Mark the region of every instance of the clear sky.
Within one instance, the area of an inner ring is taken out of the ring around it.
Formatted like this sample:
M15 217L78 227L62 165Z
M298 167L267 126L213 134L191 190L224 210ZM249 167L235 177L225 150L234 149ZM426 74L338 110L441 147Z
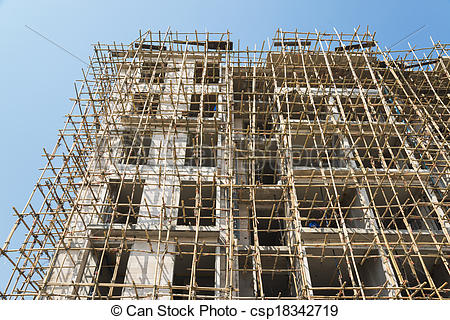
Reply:
M319 30L333 32L333 27L342 32L350 33L359 25L377 32L376 37L383 47L388 47L420 27L426 25L417 33L394 48L408 48L408 42L419 47L431 45L430 36L435 40L450 43L449 25L450 0L422 1L413 0L405 1L386 0L368 1L331 1L235 0L183 1L160 0L156 1L108 0L93 1L83 0L70 1L52 0L0 0L0 155L0 216L0 245L1 247L15 219L12 215L12 206L22 210L45 162L42 156L42 149L52 150L58 134L64 123L64 115L70 111L71 105L69 98L74 97L74 81L81 78L84 64L26 28L25 24L36 30L85 61L93 53L91 45L97 42L109 43L114 41L128 43L138 37L139 30L166 31L170 25L172 31L189 32L194 31L231 32L233 41L240 40L241 46L253 47L272 37L276 29L307 31ZM0 287L6 271L1 265Z

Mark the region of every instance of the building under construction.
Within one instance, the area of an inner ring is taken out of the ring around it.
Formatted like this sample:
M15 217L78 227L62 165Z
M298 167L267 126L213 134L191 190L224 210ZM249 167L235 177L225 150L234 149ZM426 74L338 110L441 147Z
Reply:
M287 32L278 30L273 39L254 49L243 48L226 33L143 33L130 44L96 44L89 66L76 86L76 96L53 150L43 150L48 161L23 211L14 209L17 220L0 252L3 271L11 273L0 294L2 299L450 299L450 72L449 45L431 40L430 48L401 51L383 50L368 29L348 34Z

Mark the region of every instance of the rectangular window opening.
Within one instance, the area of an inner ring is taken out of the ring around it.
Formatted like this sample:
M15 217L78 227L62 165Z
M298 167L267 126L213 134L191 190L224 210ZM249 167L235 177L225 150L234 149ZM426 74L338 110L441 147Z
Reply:
M344 111L345 119L345 121L350 122L363 122L368 121L367 115L364 106L358 98L346 97L342 97L341 99Z
M346 261L342 249L323 248L306 248L308 264L313 288L313 292L316 297L335 298L353 297L355 293L353 287ZM383 267L380 253L376 250L367 251L363 249L354 249L353 254L360 281L364 288L364 294L367 296L388 296L388 290L368 289L371 287L383 287L386 282L386 274ZM359 289L359 285L356 274L352 274L355 280L355 284ZM353 267L350 272L355 272Z
M338 205L336 199L329 199L328 193L325 187L318 186L305 189L306 188L297 188L298 209L302 220L301 222L304 227L315 228L336 228L337 226L335 216L337 215Z
M197 135L193 134L188 134L187 139L186 151L185 156L185 165L188 166L216 167L216 158L215 148L217 140L213 135L203 135L201 143L197 140Z
M214 248L210 247L204 247L200 250L201 254L197 255L195 270L194 281L192 289L196 300L213 299L215 294L214 290L215 284L215 261ZM173 276L173 286L185 287L183 288L172 289L174 300L187 300L189 297L189 289L191 282L193 255L193 246L180 246L181 254L178 254L175 258Z
M257 159L255 166L255 179L257 184L268 185L274 185L278 183L279 179L279 171L278 164L276 159L272 160L273 159Z
M322 137L318 136L315 137L300 135L292 137L292 145L293 167L315 167L313 168L321 167L327 168L328 167L342 167L345 165L344 158L344 154L338 136L334 135L326 135L323 137L327 140L324 142Z
M430 282L425 274L424 267L418 256L396 250L394 252L402 277L405 282L406 289L401 290L401 295L404 297L408 297L407 289L410 295L414 293L416 298L421 297L425 298L431 295L436 296L436 292L431 287ZM444 298L449 298L450 296L448 281L450 275L446 269L444 264L438 253L433 251L425 252L422 251L422 259L429 274L433 281L436 288L440 288L447 281L447 285L438 290L440 295ZM397 273L396 275L398 283L400 283L399 275ZM421 290L415 290L421 286Z
M239 272L239 297L255 297L254 286L253 270L254 260L254 255L252 255L253 251L249 248L246 250L240 250L238 254Z
M349 275L347 266L345 261L342 257L343 253L341 249L306 248L309 269L313 290L314 297L353 297L354 293L351 280Z
M133 96L133 112L136 114L141 115L142 113L152 115L156 115L157 112L160 104L160 95L156 94L140 93L135 93Z
M291 92L284 95L285 96L280 96L281 109L283 114L286 119L287 119L289 115L289 119L294 120L304 120L305 116L304 110L304 106L302 103L300 95L299 95L295 93Z
M284 234L285 224L283 218L285 217L284 208L284 203L274 201L274 202L270 204L260 205L257 204L256 211L257 219L258 237L259 245L264 246L281 246L284 244L285 238L284 240L285 232Z
M103 222L107 223L111 222L111 218L114 216L112 223L125 224L128 218L128 224L131 225L136 224L140 207L143 190L143 185L136 182L124 181L122 185L119 180L113 180L108 183L108 189L106 203L111 203L105 206Z
M383 156L385 160L387 167L391 169L413 169L405 149L405 145L402 146L402 143L398 137L391 137L389 140L389 146L385 145L383 151Z
M214 117L217 111L218 103L218 96L215 94L203 94L203 117L210 118ZM200 113L201 99L201 94L192 94L189 108L188 117L198 117Z
M431 205L425 199L425 194L422 188L420 187L406 189L402 187L395 188L394 192L391 188L375 188L371 191L374 196L374 202L375 208L373 209L379 215L383 228L393 230L406 230L405 220L413 230L426 230L429 228L435 231L442 230L437 217Z
M350 187L338 188L339 194L339 203L341 210L342 214L344 217L346 226L354 228L366 228L364 213L362 209L361 202L358 195L356 186L348 186Z
M149 155L151 144L151 136L143 136L132 131L125 131L121 134L122 146L122 154L120 160L120 164L139 165L146 165L149 159Z
M256 119L255 128L255 133L256 137L258 140L262 139L270 139L273 132L273 123L271 118L270 120L270 116L265 115L265 117L259 117ZM250 126L250 122L249 120L245 120L244 119L243 124L242 132L248 135L252 135L252 129Z
M190 183L182 181L180 191L180 199L178 213L177 225L184 225L195 226L197 221L195 214L198 210L200 213L200 217L199 226L211 226L215 225L215 203L216 193L214 184L207 185L206 183L202 184L200 206L196 208L196 194L197 188L194 181Z
M363 137L362 139L358 137L353 137L358 140L355 149L361 159L363 167L374 169L383 169L382 157L384 160L388 169L412 169L411 163L405 149L405 145L402 146L402 143L398 137L391 137L388 139L382 139L382 137L376 137L376 141L374 137ZM355 163L359 169L361 166L358 160L355 158Z
M205 83L208 84L215 83L219 83L220 75L220 65L217 63L207 63L205 77ZM194 80L196 84L200 84L202 83L204 67L204 62L200 61L199 61L195 63L194 78Z
M98 273L98 283L107 284L111 285L98 285L98 289L94 294L96 300L118 300L121 298L123 287L114 285L120 285L124 283L129 257L129 252L123 251L120 252L119 248L110 247L104 250L103 259L102 258L103 248L93 248L93 256L96 263L96 273ZM94 293L94 287L90 287L89 296Z
M141 75L140 82L143 83L150 83L159 84L164 82L165 70L165 64L162 62L157 63L152 61L143 61L141 69ZM152 80L152 76L154 73L153 82Z
M262 285L265 297L274 298L290 297L294 296L293 271L291 267L290 261L286 254L274 252L269 255L265 255L261 257L262 271Z

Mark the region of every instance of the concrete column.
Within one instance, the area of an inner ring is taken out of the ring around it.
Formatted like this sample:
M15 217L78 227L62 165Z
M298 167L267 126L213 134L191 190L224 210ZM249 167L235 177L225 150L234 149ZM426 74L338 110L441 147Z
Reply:
M174 132L168 134L168 131L166 134L160 133L156 133L152 135L151 147L149 154L149 159L151 159L148 164L153 165L164 167L173 167L175 163L174 155L176 155L176 162L177 166L183 166L184 164L185 151L187 140L187 134L178 132L176 135Z
M176 224L176 219L178 215L178 209L176 208L179 204L180 194L180 184L177 177L168 174L164 181L160 181L158 176L152 176L146 180L146 185L144 186L139 216L137 223L140 226L151 227L160 226L160 217L163 216L163 226L167 226L170 224Z
M141 288L125 287L122 292L122 296L136 299L136 291L139 298L150 299L170 299L169 289L161 289L155 290L152 285L168 286L169 282L172 283L175 258L174 254L165 253L168 251L173 253L175 249L173 245L160 244L159 255L157 254L158 250L158 243L152 243L151 247L147 241L137 241L132 246L128 262L128 265L125 277L125 284L135 283L150 287Z

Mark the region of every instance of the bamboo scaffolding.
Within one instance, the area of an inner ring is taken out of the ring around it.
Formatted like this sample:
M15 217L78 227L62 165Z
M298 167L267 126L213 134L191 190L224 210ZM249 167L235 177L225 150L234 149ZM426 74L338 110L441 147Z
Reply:
M450 172L450 59L447 44L431 40L430 47L404 51L382 50L373 33L356 27L353 33L294 32L278 30L273 38L252 49L233 44L230 33L141 32L130 45L97 43L82 80L76 83L72 107L52 151L42 150L47 162L23 210L12 209L17 219L0 252L0 260L10 267L8 281L2 285L1 299L450 299L450 196L449 192Z

